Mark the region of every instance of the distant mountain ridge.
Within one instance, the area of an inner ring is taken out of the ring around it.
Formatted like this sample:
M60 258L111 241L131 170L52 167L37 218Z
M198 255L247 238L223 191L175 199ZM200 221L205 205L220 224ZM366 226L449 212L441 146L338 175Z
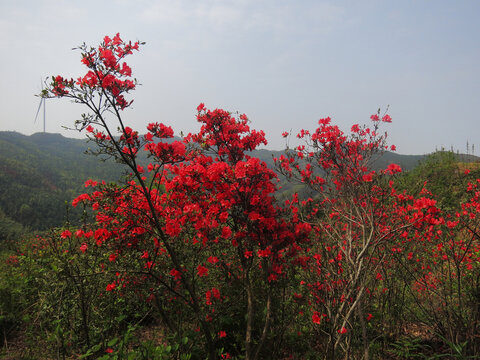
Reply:
M417 166L419 162L423 160L427 155L404 155L398 154L391 152L387 151L374 162L374 168L379 169L386 168L390 163L395 163L401 166L403 170L407 171L412 169ZM284 151L275 151L262 149L260 150L256 150L251 153L251 155L257 157L266 162L269 167L274 168L273 157L279 157Z
M0 136L0 223L3 215L7 219L30 229L47 229L54 226L60 226L67 218L67 205L74 198L84 191L84 182L91 178L96 180L117 181L122 177L124 166L113 161L102 161L97 157L84 154L90 145L94 149L95 143L88 143L86 139L67 138L59 134L43 133L38 133L28 136L15 132L1 131ZM405 171L413 169L427 155L403 155L390 152L385 152L374 164L374 168L385 168L391 163L395 163L401 166ZM266 162L269 167L274 169L273 157L279 157L283 151L275 151L263 149L253 151L251 155L257 157ZM458 155L459 161L468 162L480 160L480 158L472 155ZM78 221L81 215L80 210L70 209L69 221ZM288 190L295 189L295 185L287 185ZM2 235L0 226L0 241Z

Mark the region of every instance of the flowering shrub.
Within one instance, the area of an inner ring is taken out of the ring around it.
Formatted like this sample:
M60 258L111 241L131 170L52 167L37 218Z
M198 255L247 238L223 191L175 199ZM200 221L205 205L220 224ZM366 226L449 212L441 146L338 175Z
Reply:
M246 358L259 358L270 331L273 313L272 302L273 290L285 275L284 268L291 245L309 233L295 228L295 222L285 222L274 198L276 174L262 162L245 154L261 144L266 144L264 133L249 129L247 116L241 115L238 119L222 109L208 110L203 104L199 105L197 119L202 125L200 133L187 135L182 141L165 142L174 135L172 129L160 123L150 123L144 136L124 125L120 113L132 103L125 100L124 94L136 87L130 79L131 70L122 59L140 45L122 42L118 34L112 41L107 36L97 49L82 47L82 61L89 69L86 75L76 81L54 76L49 92L52 96L71 98L93 110L78 123L98 145L102 152L113 156L130 168L132 179L123 187L89 183L95 190L74 200L74 206L83 203L96 211L96 223L93 228L76 231L82 236L81 252L86 254L98 247L107 247L111 253L104 267L124 270L105 289L115 293L125 278L132 284L148 281L151 287L150 300L160 301L163 308L173 307L195 320L189 324L201 331L210 358L214 358L218 347L223 346L225 336L217 337L216 333L229 334L223 326L222 312L244 296L244 303L236 305L246 310L246 322L235 330L237 338L243 332ZM136 270L121 260L128 253L137 253L142 266ZM113 135L106 114L114 113L121 133L118 138ZM153 161L145 168L138 163L137 154L143 148ZM163 310L164 321L175 331L184 331L170 319L172 312ZM245 318L240 312L237 321L243 323Z
M370 320L371 316L365 316L365 310L381 284L384 266L389 263L396 252L401 250L401 245L397 245L399 236L407 230L421 228L424 223L431 223L436 210L433 203L425 198L417 200L405 193L398 193L394 186L394 177L402 171L398 165L390 164L385 170L377 171L372 170L372 163L386 148L386 133L380 134L380 124L392 122L387 114L381 118L376 114L371 117L373 127L354 125L348 135L332 124L330 118L319 120L319 126L313 133L303 130L296 136L306 142L275 160L279 170L291 179L295 179L305 184L314 191L314 197L301 200L296 196L286 204L293 210L294 218L302 218L305 225L312 228L312 240L298 260L307 273L304 283L304 294L310 299L313 322L327 335L325 346L327 357L333 358L340 347L347 355L355 327L361 328L366 358L368 356L369 341L366 330L366 319Z
M52 97L66 97L90 109L75 125L97 144L95 153L108 155L125 165L129 175L123 184L110 184L89 180L85 185L91 190L73 200L73 206L84 206L92 211L95 220L74 229L65 229L46 238L68 279L71 293L79 299L79 320L88 348L92 345L91 337L104 336L90 330L96 305L108 307L120 300L139 299L158 315L165 330L179 339L193 338L199 358L286 358L292 354L292 345L301 344L300 354L328 358L359 356L360 349L368 360L372 334L377 337L394 311L383 305L391 301L399 301L400 288L407 289L413 302L430 305L420 309L424 316L431 316L433 310L446 316L440 320L430 325L448 327L447 315L453 312L463 319L476 313L461 299L467 295L476 300L474 289L478 288L478 238L475 220L478 207L477 183L470 184L471 197L455 215L443 212L425 185L415 196L399 189L395 182L403 173L397 163L374 171L374 162L388 147L380 127L393 121L388 114L371 116L372 126L353 125L348 133L344 133L327 118L319 120L316 131L301 130L297 136L303 143L275 159L277 170L293 182L297 181L310 189L311 197L296 194L282 205L277 202L277 174L249 152L267 143L263 132L252 129L246 115L235 116L222 109L209 109L202 103L197 108L197 120L201 125L199 132L175 140L172 127L156 122L149 123L143 135L123 123L122 112L130 107L129 93L138 85L125 58L141 48L142 42L124 42L118 34L112 38L106 36L98 47L79 46L87 73L75 80L55 75L45 94ZM453 343L466 339L472 341L476 329L462 320L455 330L469 334L463 338L454 338L441 329L441 334ZM104 358L115 352L115 344L102 339L98 348ZM139 160L139 152L147 153L148 164ZM106 303L92 301L101 294Z

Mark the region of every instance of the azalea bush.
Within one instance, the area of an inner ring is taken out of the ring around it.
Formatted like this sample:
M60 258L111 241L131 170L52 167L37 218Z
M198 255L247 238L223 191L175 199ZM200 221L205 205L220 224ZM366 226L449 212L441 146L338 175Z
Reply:
M149 282L151 286L150 299L157 301L164 321L171 330L182 333L193 330L199 332L209 358L217 358L220 349L227 347L234 353L244 353L247 359L260 358L265 344L270 340L272 321L276 313L274 296L279 292L280 280L285 276L284 268L292 245L308 235L302 224L286 221L274 198L276 174L262 162L245 154L261 144L267 144L263 133L250 129L246 115L236 118L222 109L208 110L202 103L198 108L198 120L203 126L198 134L190 134L181 141L165 142L174 135L172 129L160 123L150 123L144 136L124 124L120 113L132 104L124 96L135 88L136 82L130 79L131 70L122 59L139 48L139 43L124 43L117 34L113 39L106 37L98 48L81 47L82 61L89 69L86 75L76 80L55 76L46 94L50 96L66 97L88 106L92 113L83 115L77 126L87 131L98 146L99 152L114 157L131 169L131 178L123 187L109 188L103 187L91 194L82 195L75 201L91 205L97 214L92 245L85 238L84 249L95 246L109 248L112 267L120 267L115 271L130 279L129 283ZM140 268L122 267L122 257L136 252L143 263ZM145 167L139 164L137 155L140 150L146 150L152 162ZM121 136L115 137L108 117L112 113ZM113 279L105 290L113 291L121 286L118 279ZM182 315L190 321L177 321ZM233 338L232 347L225 339ZM225 310L236 312L224 315Z
M320 337L325 339L323 346L325 358L334 358L338 352L350 357L350 349L355 335L361 334L365 358L368 358L370 342L367 331L367 323L372 320L375 310L371 305L375 297L382 297L388 289L381 289L388 265L399 249L398 240L402 234L412 229L419 229L432 222L431 216L436 210L427 198L416 199L404 193L398 193L394 185L394 178L402 170L397 164L390 164L385 170L373 171L371 165L386 148L386 133L380 133L380 124L392 122L389 115L380 116L376 114L371 117L373 127L353 125L350 134L345 134L327 118L319 120L319 127L313 132L303 130L296 136L306 142L276 159L279 169L289 178L302 182L313 190L313 197L300 201L295 197L289 204L294 211L294 218L301 217L304 224L312 227L312 240L299 260L305 270L304 295L310 299L312 318Z
M314 131L303 130L296 136L304 142L275 159L277 171L268 168L266 164L252 155L252 151L267 143L263 132L252 129L247 115L236 116L222 109L209 109L202 103L196 108L200 131L175 139L172 127L155 121L142 130L134 130L123 121L123 113L133 103L129 96L138 84L125 59L144 44L140 42L126 42L118 35L104 38L99 47L79 46L86 74L76 79L54 76L41 96L69 98L89 109L75 124L96 146L92 153L113 158L126 166L126 180L113 185L90 179L85 185L90 190L73 200L73 207L84 207L91 216L79 227L62 229L42 237L43 249L39 257L30 252L21 260L44 274L34 276L37 305L48 304L42 313L45 332L52 335L64 357L81 351L85 357L147 358L154 355L197 359L340 358L370 358L374 342L385 356L392 355L388 342L404 335L394 324L425 323L449 344L464 344L465 354L477 354L479 251L476 221L478 202L477 182L469 184L469 196L456 213L438 203L426 184L418 191L396 185L403 171L396 163L374 171L373 163L386 150L396 150L387 144L387 134L381 128L393 120L388 114L373 114L368 125L354 125L345 133L328 118L321 119ZM278 172L303 188L302 193L279 203ZM133 336L134 330L160 325L156 344L143 342Z
M397 277L409 285L407 295L411 303L416 304L414 308L405 309L405 317L427 325L431 330L431 336L452 345L462 346L462 355L478 353L479 345L478 332L480 321L479 315L480 243L478 215L480 208L478 186L478 180L469 182L466 191L461 195L467 199L453 209L448 207L450 211L438 212L433 225L421 233L412 233L404 238L409 245L403 247L404 251L396 255L397 267L408 270L396 272ZM471 171L465 170L465 176Z

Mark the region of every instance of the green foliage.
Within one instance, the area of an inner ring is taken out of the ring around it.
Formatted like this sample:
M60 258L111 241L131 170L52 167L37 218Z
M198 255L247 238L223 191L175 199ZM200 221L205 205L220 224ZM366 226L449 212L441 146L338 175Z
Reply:
M146 360L150 359L167 360L171 360L175 359L182 360L189 360L193 358L189 350L192 345L188 337L184 337L178 343L174 340L164 344L156 344L151 340L140 340L138 334L137 327L133 326L129 326L126 332L122 335L111 339L106 345L101 343L94 346L87 351L80 359L86 359L93 356L97 359L102 360L118 360L122 359L133 360ZM100 355L103 351L104 355Z
M24 227L19 223L6 216L4 212L0 208L0 248L13 248L16 240L21 238L25 232Z
M18 328L22 321L22 310L28 305L28 301L25 301L23 291L23 284L21 280L18 276L14 276L18 270L19 264L18 259L12 252L4 252L0 254L0 338L3 344L13 331L14 332Z
M391 348L389 352L396 357L402 359L411 359L415 358L420 359L426 359L426 356L422 354L425 350L425 346L422 342L422 338L416 338L404 337L406 338L401 338L391 344Z
M140 299L142 295L138 288L134 293L127 288L118 295L105 291L106 286L111 280L112 274L102 272L102 263L107 261L107 254L103 253L100 247L97 252L80 253L80 245L75 237L61 239L58 230L45 239L39 237L21 244L18 255L7 257L14 260L14 266L4 260L1 264L4 276L0 279L0 325L7 337L13 328L25 328L26 342L35 342L46 343L46 352L57 353L68 356L91 348L92 344L98 342L105 344L112 335L120 334L128 328L128 324L136 324L149 319L151 305Z
M477 165L465 163L459 163L460 156L450 151L438 151L427 156L418 166L402 175L397 183L400 188L405 190L414 195L418 195L424 187L433 194L439 205L443 209L448 211L457 208L461 202L465 200L465 189L468 181L480 176L480 172ZM463 170L471 167L472 172L467 177L463 172ZM463 160L469 160L469 158L460 158Z

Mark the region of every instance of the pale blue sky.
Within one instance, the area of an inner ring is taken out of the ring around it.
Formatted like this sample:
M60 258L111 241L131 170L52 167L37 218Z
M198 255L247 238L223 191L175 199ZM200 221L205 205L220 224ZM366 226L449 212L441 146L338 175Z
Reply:
M74 1L58 0L12 1L0 0L0 76L0 130L12 130L27 134L42 131L42 119L33 122L39 100L32 95L40 91L40 77L59 74L75 78L84 72L78 53L70 49L84 42L95 45L106 35L121 33L123 39L141 40L147 43L130 61L134 74L143 85L134 92L134 107L125 114L130 125L142 132L148 122L160 121L173 126L176 131L195 131L198 127L195 120L196 107L201 101L211 108L217 107L248 114L252 127L266 131L270 149L281 149L284 143L280 133L285 130L313 129L319 118L329 116L346 131L354 123L368 122L370 114L389 105L393 123L386 128L399 153L406 154L429 153L442 146L465 151L467 140L480 151L480 119L478 114L480 101L480 1L407 0L403 1L211 0L158 0ZM85 109L68 101L51 99L47 104L47 132L61 133L70 137L80 137L76 132L63 130L61 126L71 126Z

